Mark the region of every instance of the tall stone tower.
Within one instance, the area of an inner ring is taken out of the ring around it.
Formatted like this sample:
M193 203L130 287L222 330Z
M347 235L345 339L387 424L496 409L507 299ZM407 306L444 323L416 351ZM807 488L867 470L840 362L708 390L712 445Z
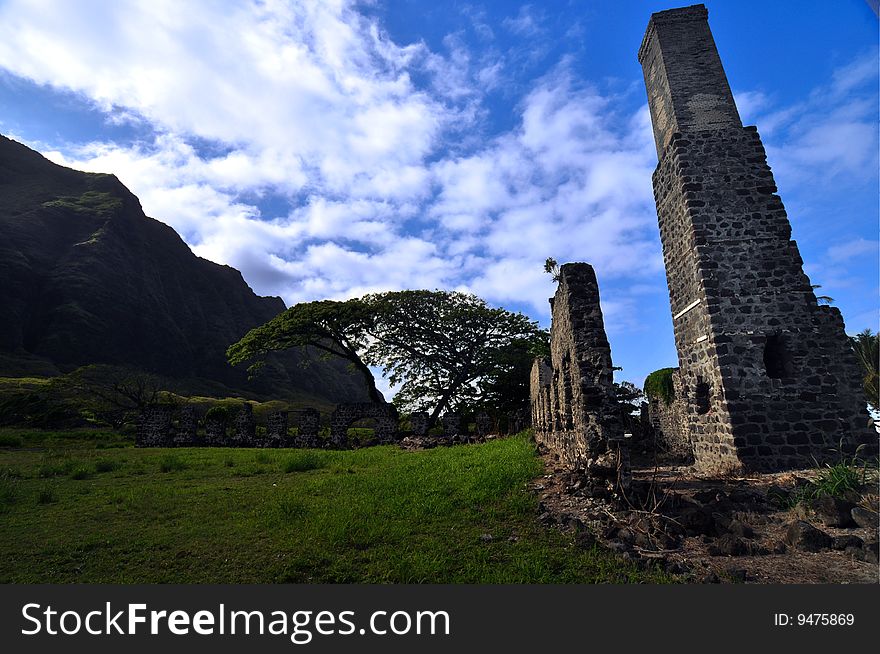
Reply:
M795 242L756 128L742 126L708 23L708 13L703 4L652 14L638 55L644 74L659 162L653 180L685 405L696 465L703 469L771 470L809 466L828 457L841 442L849 453L862 443L867 456L877 453L877 435L868 425L860 371L837 308L818 305Z

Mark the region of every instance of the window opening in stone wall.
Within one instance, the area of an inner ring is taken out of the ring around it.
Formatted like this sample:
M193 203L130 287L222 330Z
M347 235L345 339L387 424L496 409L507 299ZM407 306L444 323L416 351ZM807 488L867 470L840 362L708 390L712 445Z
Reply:
M553 375L551 407L552 419L552 430L557 431L561 429L562 420L561 419L561 400L559 390L560 383L558 371L554 370Z
M695 402L697 409L697 413L702 414L708 413L710 409L710 385L704 381L702 376L697 376L697 382L695 386Z
M564 429L574 429L573 418L573 397L570 353L567 353L562 362L562 385Z
M768 377L778 379L788 378L793 376L793 367L792 358L783 335L776 333L767 335L763 355L763 360Z

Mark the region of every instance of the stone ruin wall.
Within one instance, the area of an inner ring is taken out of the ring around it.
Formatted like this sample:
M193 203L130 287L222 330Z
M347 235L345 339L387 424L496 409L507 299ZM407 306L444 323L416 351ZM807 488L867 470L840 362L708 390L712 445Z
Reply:
M135 443L139 447L177 447L200 446L225 447L279 447L347 449L352 443L356 448L360 442L348 436L348 429L360 419L375 419L373 439L376 444L392 444L400 441L399 418L396 408L392 404L354 403L340 403L329 417L329 438L320 437L321 415L315 408L286 411L274 411L267 414L265 429L258 429L251 404L245 402L231 418L207 415L200 418L194 406L154 405L146 408L138 419ZM428 436L429 415L421 411L409 415L412 435L439 444L482 442L489 436L493 426L493 419L485 411L475 414L475 431L470 435L459 413L447 412L440 418L441 432L438 436ZM198 430L200 423L204 426L202 435ZM290 433L290 428L296 428L296 435Z
M570 468L588 466L590 461L619 447L623 435L613 403L613 375L610 348L605 332L596 278L592 267L584 263L570 263L561 266L558 288L552 301L551 358L536 358L531 371L530 386L532 421L536 441L544 445Z
M742 125L708 25L706 7L700 5L653 14L640 50L659 161L653 180L688 427L693 442L696 467L705 470L771 470L805 467L826 459L841 440L850 454L861 444L867 457L877 453L877 435L868 429L858 366L837 308L818 305L795 242L790 240L791 228L756 128Z
M673 397L668 405L663 398L655 397L648 397L646 414L643 418L647 423L651 435L662 450L676 457L689 460L693 454L693 446L689 434L686 409L684 398L680 373L677 369L672 375Z

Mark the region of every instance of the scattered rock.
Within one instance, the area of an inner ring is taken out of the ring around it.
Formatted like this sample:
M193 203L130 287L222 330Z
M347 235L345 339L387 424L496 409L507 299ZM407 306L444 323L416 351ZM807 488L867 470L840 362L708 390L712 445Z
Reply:
M856 526L851 512L855 507L853 503L839 498L828 496L824 496L812 501L811 506L819 518L825 526L846 528L845 527Z
M864 547L864 541L856 535L845 535L843 536L838 536L833 538L831 544L831 549L836 550L846 550L851 547L854 547L860 549Z
M687 571L686 568L679 563L674 561L667 560L664 567L665 571L670 574L677 575L683 574Z
M715 584L720 583L720 579L716 573L712 571L708 571L701 577L698 580L699 583L708 584Z
M790 502L790 492L778 485L769 485L766 490L766 497L768 501L779 507L784 507Z
M865 561L865 550L861 547L850 546L845 548L844 554L856 560L861 561Z
M694 493L693 498L702 504L715 503L722 502L728 498L723 491L712 489L706 489Z
M725 570L726 575L730 578L731 581L741 583L745 582L747 579L747 574L746 570L741 568L735 567L730 567Z
M575 516L568 516L563 522L568 528L574 531L578 532L586 529L586 525L584 523L581 519Z
M850 514L853 521L860 527L868 529L877 529L880 522L880 517L878 517L878 513L860 506L854 506L851 510Z
M688 535L694 536L699 535L710 535L715 533L715 524L714 519L710 511L704 508L687 508L678 516L678 521L684 529Z
M878 558L880 558L880 552L877 551L880 549L880 544L877 540L873 542L867 543L863 547L865 561L877 565L878 563Z
M733 534L729 533L717 539L708 549L708 553L712 556L739 556L749 553L749 548L743 540Z
M772 551L775 554L784 554L787 550L787 546L785 542L780 541L776 543Z
M487 533L480 536L480 540L485 543L492 542L494 539L493 535Z
M824 549L830 548L832 540L828 534L818 529L809 523L802 520L798 520L788 525L785 538L785 542L795 548L803 551L812 552L818 552Z
M753 542L747 540L730 533L719 538L709 546L708 553L712 556L741 556L745 555L756 556L765 555L769 553L767 549Z
M731 518L721 515L714 516L715 529L719 536L729 533L744 538L754 538L754 532L752 528L740 520Z
M620 541L612 541L608 543L608 548L612 551L621 554L628 551L629 548L627 544Z
M743 488L739 488L730 492L729 496L729 500L736 504L742 505L747 509L758 507L766 503L765 497L760 493L754 490Z

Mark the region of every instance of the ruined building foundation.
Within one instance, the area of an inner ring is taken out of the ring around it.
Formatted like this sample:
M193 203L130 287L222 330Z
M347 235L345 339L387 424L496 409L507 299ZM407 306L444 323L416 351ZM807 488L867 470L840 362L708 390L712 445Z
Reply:
M534 361L530 381L530 393L532 408L532 422L536 441L544 445L569 467L589 467L600 459L620 456L623 434L613 400L613 373L610 348L604 328L595 273L590 265L583 263L569 263L561 267L558 288L552 301L551 358L539 358ZM628 475L628 463L618 458L612 463Z
M708 24L706 7L698 5L652 14L638 57L643 69L659 162L653 180L687 420L698 469L773 470L808 466L828 458L841 441L849 454L863 443L865 456L877 454L877 436L868 426L859 369L838 309L818 304L802 262L756 127L743 127Z

